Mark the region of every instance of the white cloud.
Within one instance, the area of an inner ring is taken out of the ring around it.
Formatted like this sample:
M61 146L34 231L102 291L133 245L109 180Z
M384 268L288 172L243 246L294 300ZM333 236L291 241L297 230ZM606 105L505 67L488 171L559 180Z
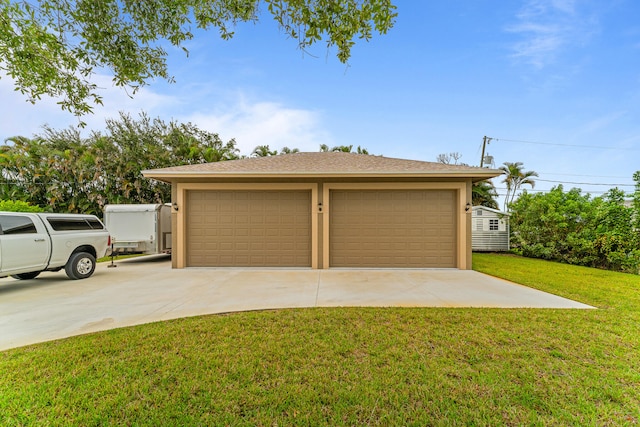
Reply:
M62 110L55 99L45 97L33 104L26 102L27 97L14 90L12 80L5 76L0 76L0 116L0 142L9 137L18 135L30 137L41 131L42 126L46 124L55 129L62 129L72 126L78 126L81 120L86 123L85 131L104 129L105 119L118 117L120 111L130 112L137 115L140 111L151 112L161 110L168 104L174 104L178 101L171 97L159 94L146 87L140 90L131 98L124 89L113 86L110 76L102 75L95 75L92 81L102 88L99 93L103 98L103 105L94 105L94 113L83 116L79 119L69 112Z
M587 14L578 10L576 0L528 0L516 16L518 22L507 27L505 31L518 35L520 39L512 45L513 57L541 69L555 61L561 51L582 43L596 30L595 20Z
M566 13L572 14L575 12L576 8L576 0L551 0L551 5L556 9Z
M620 111L615 111L595 118L586 123L583 127L583 132L589 134L607 129L608 128L619 119L625 116L627 112L622 110Z
M102 75L98 75L92 80L100 87L105 88L103 94L103 105L95 108L95 114L83 118L84 121L95 128L103 126L105 118L113 118L118 117L120 111L128 112L132 114L136 114L142 111L148 112L152 116L165 112L168 106L176 106L180 101L173 96L161 94L154 90L152 86L146 86L140 89L134 94L122 88L116 87L113 84L110 76Z
M0 115L0 143L3 143L5 139L15 136L23 136L30 137L39 131L41 126L46 123L64 123L65 127L74 120L73 116L61 111L55 100L49 99L42 99L34 105L26 101L27 97L14 90L12 81L5 76L0 76Z
M198 111L182 118L183 121L189 121L195 124L200 128L219 134L224 141L235 137L239 150L244 154L250 154L257 145L269 145L271 149L281 149L282 147L297 148L303 151L318 151L320 144L332 145L331 138L327 132L322 129L320 113L312 111L287 107L279 103L267 101L248 101L243 95L239 95L234 103L216 107L208 111Z
M206 88L195 91L172 87L177 95L164 95L153 90L153 85L143 88L130 98L124 89L113 87L110 76L98 75L93 79L101 88L104 106L95 106L93 114L81 118L87 124L82 133L104 129L106 119L118 117L121 111L136 117L143 111L151 117L158 117L165 121L173 120L193 123L201 129L216 133L225 141L234 137L242 154L249 155L257 145L268 145L273 149L280 149L285 146L303 151L318 151L320 144L332 145L333 141L327 131L323 130L320 112L292 107L269 100L251 99L241 91L232 92ZM44 123L57 130L78 125L79 121L72 114L62 111L54 99L43 99L34 105L25 102L25 97L14 91L11 80L3 77L0 82L0 132L0 144L7 138L18 135L30 137L40 132Z

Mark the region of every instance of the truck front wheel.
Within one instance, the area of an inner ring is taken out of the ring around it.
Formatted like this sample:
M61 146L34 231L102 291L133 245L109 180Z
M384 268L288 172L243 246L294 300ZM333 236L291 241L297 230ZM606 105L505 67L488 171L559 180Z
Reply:
M23 280L28 280L36 278L41 272L40 271L36 271L34 272L23 273L19 274L11 275L11 277L16 279Z
M90 277L94 272L96 265L95 257L89 253L85 252L80 252L72 254L65 267L65 271L68 277L73 280L84 279Z

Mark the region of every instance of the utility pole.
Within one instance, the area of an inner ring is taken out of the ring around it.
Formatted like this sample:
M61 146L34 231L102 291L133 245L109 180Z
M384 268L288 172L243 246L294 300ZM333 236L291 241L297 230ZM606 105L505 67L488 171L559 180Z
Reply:
M483 142L481 158L480 167L483 167L484 163L485 152L486 146L493 138L490 138L486 136L483 137Z

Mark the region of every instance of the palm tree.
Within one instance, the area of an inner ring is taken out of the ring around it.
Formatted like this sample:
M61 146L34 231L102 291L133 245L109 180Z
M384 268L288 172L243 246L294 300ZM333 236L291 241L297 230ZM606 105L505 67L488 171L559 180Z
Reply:
M531 178L539 175L534 171L523 171L523 162L517 162L513 163L509 162L503 162L504 166L498 168L503 171L505 177L502 182L506 184L507 188L507 192L504 204L504 210L508 211L510 205L513 201L516 194L522 185L526 184L534 188L535 184L535 180Z
M276 155L279 153L276 151L271 151L269 145L258 145L260 146L256 146L251 155L253 157L263 157Z
M345 152L349 153L353 152L353 145L343 145L335 146L331 148L325 144L321 144L319 152ZM364 154L368 155L370 154L367 149L360 146L358 146L355 152L359 154Z
M336 146L331 149L332 152L345 152L349 153L352 152L353 149L353 145L339 145L341 146Z
M297 148L294 148L292 149L286 146L281 149L280 154L287 154L298 153L301 151Z
M474 183L472 189L472 204L475 206L483 206L495 209L500 207L495 199L498 195L495 187L491 181L479 181L481 182Z

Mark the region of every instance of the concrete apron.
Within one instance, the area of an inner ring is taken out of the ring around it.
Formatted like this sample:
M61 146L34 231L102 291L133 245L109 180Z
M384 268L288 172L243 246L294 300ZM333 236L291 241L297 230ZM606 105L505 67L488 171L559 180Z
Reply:
M428 269L422 270L388 269L381 270L351 269L314 270L306 269L235 269L195 268L172 270L168 258L155 256L119 261L116 268L108 268L108 263L100 263L91 278L77 281L68 280L63 272L42 274L36 279L23 281L7 278L0 280L0 350L92 332L189 316L250 310L307 307L371 306L380 307L483 307L516 308L568 308L587 309L593 307L476 272L451 269Z

